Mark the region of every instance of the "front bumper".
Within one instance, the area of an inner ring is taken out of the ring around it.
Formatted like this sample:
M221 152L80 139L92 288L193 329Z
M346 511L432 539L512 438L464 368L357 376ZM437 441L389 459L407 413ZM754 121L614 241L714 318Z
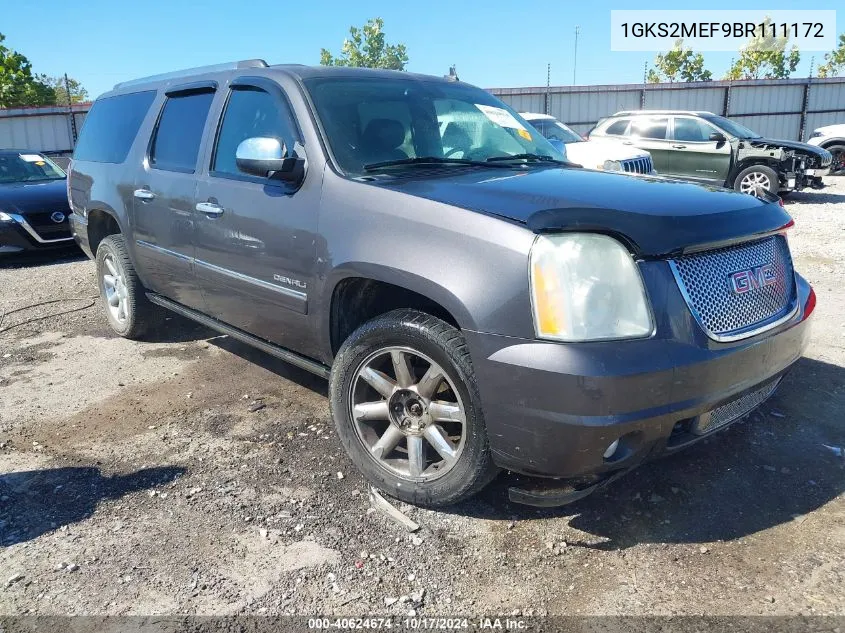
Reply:
M12 213L13 220L0 222L0 256L28 252L39 252L47 250L74 247L72 238L53 240L55 239L46 240L40 237L26 222L25 218Z
M651 302L667 307L663 315L658 315L656 336L645 340L565 344L513 338L478 332L465 332L478 384L494 461L502 468L528 475L595 482L625 471L658 454L676 450L707 436L692 433L691 428L712 410L762 388L781 377L802 354L809 340L809 319L816 299L809 284L796 274L800 308L790 320L768 331L734 343L718 343L708 338L693 319L676 285L665 284ZM662 277L661 262L646 264L646 277ZM619 446L608 459L603 454L616 439Z

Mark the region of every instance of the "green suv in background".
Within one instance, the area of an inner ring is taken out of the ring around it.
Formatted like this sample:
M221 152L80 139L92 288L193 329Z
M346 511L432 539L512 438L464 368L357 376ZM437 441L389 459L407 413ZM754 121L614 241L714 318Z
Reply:
M782 195L806 188L820 189L824 186L821 175L829 170L833 156L824 149L800 142L767 139L748 128L724 117L701 111L668 111L631 111L619 112L600 121L590 133L590 137L620 138L622 142L647 151L652 155L655 169L660 174L726 187L759 196L765 191Z

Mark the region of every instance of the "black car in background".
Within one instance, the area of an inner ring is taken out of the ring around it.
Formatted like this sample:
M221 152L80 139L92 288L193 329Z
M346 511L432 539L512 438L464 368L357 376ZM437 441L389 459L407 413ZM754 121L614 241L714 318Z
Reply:
M69 247L74 245L68 220L70 211L68 203L65 172L47 157L38 152L23 150L0 149L0 255Z

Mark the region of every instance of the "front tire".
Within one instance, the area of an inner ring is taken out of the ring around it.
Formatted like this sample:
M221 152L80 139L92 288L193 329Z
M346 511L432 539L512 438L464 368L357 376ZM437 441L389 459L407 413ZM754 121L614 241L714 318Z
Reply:
M763 190L777 195L779 187L779 179L777 173L772 169L764 165L752 165L739 172L734 181L734 190L761 197Z
M832 145L824 148L832 154L833 158L831 165L830 172L831 175L845 175L845 145Z
M401 309L384 314L364 324L344 342L334 362L330 380L330 406L340 438L349 456L370 483L391 495L409 503L433 507L453 504L472 496L493 479L497 472L490 456L489 444L472 364L461 332L440 319L415 310Z
M127 252L123 235L109 235L101 241L97 248L96 257L96 265L98 284L101 299L111 328L122 337L130 339L138 339L159 323L162 315L161 310L147 299L145 290L142 286Z

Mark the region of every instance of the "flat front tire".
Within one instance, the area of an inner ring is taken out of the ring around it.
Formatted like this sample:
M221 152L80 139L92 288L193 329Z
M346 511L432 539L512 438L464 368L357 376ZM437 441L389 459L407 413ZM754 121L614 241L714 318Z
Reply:
M148 300L127 252L123 235L109 235L101 241L97 248L96 257L97 280L102 303L110 326L120 336L131 339L138 339L161 321L161 310Z
M471 361L461 332L441 319L415 310L401 309L384 314L364 324L344 342L335 360L330 380L330 406L339 436L349 456L370 483L391 495L407 502L427 506L445 506L464 500L482 489L498 473L490 456L488 438Z

